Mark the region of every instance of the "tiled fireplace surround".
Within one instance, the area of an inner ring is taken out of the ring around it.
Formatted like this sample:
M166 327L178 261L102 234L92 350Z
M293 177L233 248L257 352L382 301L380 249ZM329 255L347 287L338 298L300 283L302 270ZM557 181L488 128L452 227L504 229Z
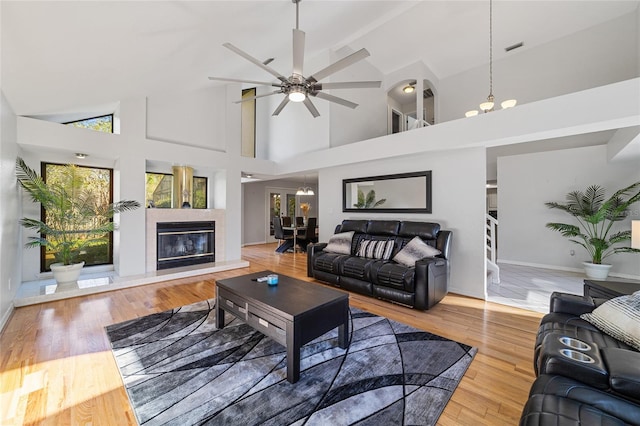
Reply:
M181 222L204 221L215 221L215 263L225 261L225 210L221 209L146 209L146 272L156 271L157 242L156 227L158 222Z

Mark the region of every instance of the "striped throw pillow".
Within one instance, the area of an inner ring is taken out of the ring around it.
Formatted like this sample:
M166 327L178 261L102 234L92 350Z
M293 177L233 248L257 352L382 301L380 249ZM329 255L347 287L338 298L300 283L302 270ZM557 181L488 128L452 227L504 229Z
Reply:
M620 341L624 342L640 351L640 291L630 295L620 296L609 300L605 302L590 313L582 314L581 318L589 322L605 333Z
M389 260L394 247L394 240L375 240L363 239L359 244L356 254L359 258L360 257L375 259Z

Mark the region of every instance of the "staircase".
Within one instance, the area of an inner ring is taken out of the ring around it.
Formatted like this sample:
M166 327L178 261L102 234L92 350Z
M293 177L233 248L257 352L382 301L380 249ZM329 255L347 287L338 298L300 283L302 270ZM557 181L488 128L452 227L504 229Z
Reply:
M497 252L497 232L498 220L486 213L486 235L487 263L487 273L488 277L493 283L498 284L500 283L500 269L496 262Z

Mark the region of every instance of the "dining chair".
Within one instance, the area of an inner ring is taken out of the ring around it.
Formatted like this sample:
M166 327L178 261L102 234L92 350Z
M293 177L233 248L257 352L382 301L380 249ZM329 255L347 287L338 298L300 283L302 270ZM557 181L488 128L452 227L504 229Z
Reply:
M308 218L307 225L305 229L302 233L297 236L298 243L306 252L306 246L310 243L315 243L319 241L316 235L317 219L318 218L312 217Z
M282 223L280 217L274 216L272 219L274 230L274 237L279 240L280 244L276 249L276 251L282 253L286 252L289 248L293 247L293 233L285 233L285 230L283 230Z
M286 227L290 227L292 222L291 217L289 216L283 216L282 219L282 226Z
M302 217L297 216L296 218L295 216L296 226L304 226L304 218Z

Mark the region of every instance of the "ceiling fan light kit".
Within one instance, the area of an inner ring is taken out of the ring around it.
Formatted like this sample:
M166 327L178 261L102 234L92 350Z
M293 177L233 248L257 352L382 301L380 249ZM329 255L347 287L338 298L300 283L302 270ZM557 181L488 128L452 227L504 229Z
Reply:
M486 101L480 104L479 107L482 112L486 113L494 111L495 103L495 99L492 90L493 85L492 60L493 45L492 28L492 0L489 0L489 76L489 94ZM518 100L512 99L502 101L501 105L502 109L510 108L516 106ZM478 115L478 110L470 110L465 113L465 117L470 117Z
M223 46L263 69L278 79L276 83L233 78L215 77L209 77L210 80L245 83L276 87L279 89L235 102L238 103L250 101L263 97L279 94L284 94L285 96L280 104L271 115L277 116L289 102L303 102L314 118L320 115L315 105L311 102L310 97L315 97L339 104L351 108L356 108L359 104L323 92L323 90L340 89L379 88L382 81L364 81L319 83L325 78L370 56L369 52L363 48L333 63L308 77L304 77L303 72L305 37L305 33L299 29L299 4L301 0L291 0L296 6L296 26L293 30L293 68L291 76L287 78L269 66L267 61L262 62L245 52L230 43L224 43Z

